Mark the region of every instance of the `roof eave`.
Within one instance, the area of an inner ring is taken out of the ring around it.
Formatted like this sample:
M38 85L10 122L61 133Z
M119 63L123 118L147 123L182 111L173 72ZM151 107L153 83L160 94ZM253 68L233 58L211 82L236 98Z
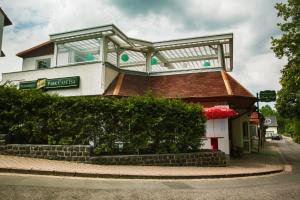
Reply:
M23 51L16 54L16 56L23 58L26 57L27 54L35 50L47 45L52 43L52 41L48 41L43 43L42 43L31 48Z

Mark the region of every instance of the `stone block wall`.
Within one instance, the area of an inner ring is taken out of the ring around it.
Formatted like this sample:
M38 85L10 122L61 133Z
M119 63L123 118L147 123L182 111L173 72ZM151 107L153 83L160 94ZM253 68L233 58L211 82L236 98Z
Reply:
M107 165L128 165L161 166L198 166L207 167L226 166L226 156L224 152L220 151L214 151L208 150L204 151L195 153L167 154L162 154L140 155L129 155L107 156L99 156L90 158L90 163L94 164Z
M0 154L9 155L22 156L26 157L41 158L56 160L61 160L88 162L90 155L90 146L88 145L40 145L18 144L8 144L6 145L0 145Z
M204 167L217 166L226 166L226 157L225 153L221 151L203 150L200 152L192 153L170 154L159 154L137 155L126 155L104 156L97 156L93 157L91 154L91 147L88 145L40 145L18 144L9 144L5 145L0 145L0 154L5 155L11 155L28 157L49 159L56 160L62 160L83 162L87 163L103 165L131 165L154 166L200 166Z

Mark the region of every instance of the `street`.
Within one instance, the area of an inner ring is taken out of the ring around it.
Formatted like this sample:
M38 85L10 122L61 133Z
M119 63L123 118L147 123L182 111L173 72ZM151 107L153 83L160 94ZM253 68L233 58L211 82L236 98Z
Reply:
M284 139L280 141L275 141L278 145L281 153L286 162L291 165L292 169L287 172L271 175L253 177L218 179L184 180L135 180L113 179L102 179L46 176L9 174L0 174L0 200L22 199L81 199L140 199L286 199L299 199L300 193L300 145L294 143L288 139Z

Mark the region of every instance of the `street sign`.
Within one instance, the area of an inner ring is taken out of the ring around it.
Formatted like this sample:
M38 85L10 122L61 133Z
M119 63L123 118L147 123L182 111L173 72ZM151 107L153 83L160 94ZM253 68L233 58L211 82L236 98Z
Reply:
M260 91L259 96L259 101L264 102L271 102L276 101L276 92L273 90L266 90L264 91Z

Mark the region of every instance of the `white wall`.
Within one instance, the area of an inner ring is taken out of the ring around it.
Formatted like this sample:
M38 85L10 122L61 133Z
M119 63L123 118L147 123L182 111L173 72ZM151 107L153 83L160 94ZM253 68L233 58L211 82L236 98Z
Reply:
M103 90L106 90L112 82L117 76L118 75L118 71L115 70L108 67L106 67L105 70L105 89Z
M51 60L51 66L55 65L54 64L53 55L47 55L45 56L40 56L36 57L24 58L23 60L22 71L33 70L37 69L36 63L37 61L38 60L50 58Z
M236 119L232 120L232 138L233 148L239 147L242 148L244 147L243 130L243 123L245 122L249 122L249 114L247 113L243 115Z
M77 65L61 67L50 68L46 69L26 71L7 73L3 73L3 81L11 80L14 83L18 83L21 81L27 81L36 80L40 78L47 78L49 79L54 78L58 78L74 76L80 76L80 84L79 88L64 89L50 90L47 92L52 93L57 93L63 96L70 96L93 95L98 95L103 94L104 90L104 86L101 86L101 82L102 64L99 62L93 63Z
M223 151L226 154L230 154L229 144L230 144L229 140L228 123L228 118L224 118L226 119L221 119L207 120L206 125L206 137L208 137L208 139L204 141L204 145L203 148L206 149L211 149L211 142L209 137L222 137L224 138L219 138L218 141L219 150Z
M275 134L278 134L277 127L268 127L266 130L266 137L270 137Z

